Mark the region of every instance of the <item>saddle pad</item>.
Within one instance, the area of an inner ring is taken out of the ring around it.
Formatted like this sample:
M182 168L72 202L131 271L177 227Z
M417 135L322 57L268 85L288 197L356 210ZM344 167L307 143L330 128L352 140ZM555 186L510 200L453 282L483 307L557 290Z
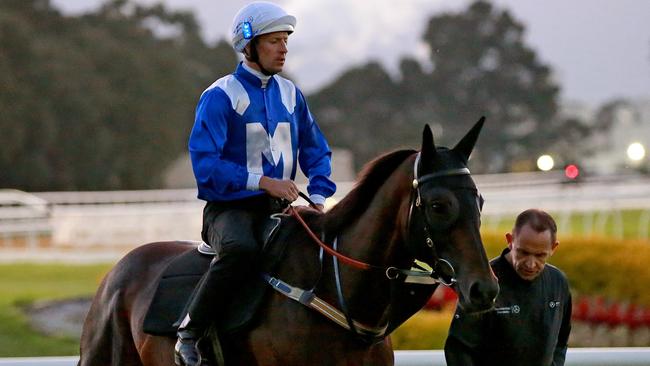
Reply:
M143 328L144 332L155 335L172 336L176 335L176 330L173 326L181 317L187 302L196 286L208 268L213 257L208 255L201 254L196 250L192 249L180 255L172 261L162 275L144 321Z
M208 269L213 256L200 253L198 250L192 249L172 260L161 276L158 287L145 317L143 328L144 332L154 335L175 337L177 328L185 314L187 305L195 287ZM225 314L215 314L215 318L220 320L216 325L219 332L228 334L242 330L250 324L269 287L262 279L261 272L267 272L272 271L280 261L286 245L286 237L290 229L284 225L287 217L283 217L280 224L271 221L268 225L284 226L272 231L264 246L260 263L252 264L250 268L258 268L260 272L252 270L248 278L243 278L238 282L244 284L227 303ZM262 232L269 232L265 226Z

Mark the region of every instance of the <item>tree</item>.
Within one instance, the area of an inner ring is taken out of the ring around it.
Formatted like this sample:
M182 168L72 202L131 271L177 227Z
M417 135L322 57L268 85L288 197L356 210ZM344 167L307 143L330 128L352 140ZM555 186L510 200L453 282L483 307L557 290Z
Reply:
M332 145L350 147L355 155L355 162L359 164L372 158L380 151L385 150L400 142L408 142L398 133L408 130L400 128L399 123L400 119L392 99L394 84L388 75L379 64L372 62L361 67L348 70L335 82L309 98L310 105L315 106L316 116L323 131ZM387 133L389 129L392 133Z
M32 190L130 189L160 187L161 176L167 165L184 151L198 95L220 75L234 67L236 60L234 52L222 42L214 46L205 45L199 34L199 27L190 13L168 11L162 6L143 7L126 0L109 1L95 12L76 17L64 17L46 0L12 0L0 2L0 81L4 82L0 94L0 162L0 186ZM159 29L167 27L176 31L160 35Z
M433 124L438 141L448 146L458 140L467 127L484 114L488 119L472 159L473 170L480 172L496 172L509 170L514 165L532 166L538 155L564 139L563 130L566 121L557 118L557 100L559 88L552 80L550 67L541 63L533 50L523 43L524 26L513 18L507 10L498 10L487 2L477 0L461 13L447 13L431 17L423 38L430 48L432 71L426 72L416 60L405 58L400 64L401 80L392 80L379 65L373 64L347 72L327 87L310 97L314 113L331 139L353 150L361 159L356 161L357 167L367 159L387 149L404 145L417 146L417 137L425 123ZM369 134L377 135L377 141L367 145L363 142ZM584 132L579 128L574 128L575 135Z
M435 111L445 128L455 134L460 126L458 122L471 121L481 114L489 117L474 157L480 161L481 170L496 171L508 170L508 164L521 159L533 159L547 148L560 132L554 125L557 109L557 95L560 88L552 82L550 68L539 61L534 52L523 43L524 26L513 18L507 10L497 10L489 2L477 1L461 14L445 14L433 17L423 37L431 49L431 59L434 69L430 77L431 88L435 91Z

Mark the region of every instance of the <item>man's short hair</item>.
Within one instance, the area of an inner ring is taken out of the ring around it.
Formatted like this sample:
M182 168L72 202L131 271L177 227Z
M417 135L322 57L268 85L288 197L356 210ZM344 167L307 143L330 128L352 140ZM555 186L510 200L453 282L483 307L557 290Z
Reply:
M538 209L529 209L524 211L517 216L513 230L513 234L517 234L525 225L529 225L534 230L539 233L546 231L550 231L552 245L556 240L557 226L554 219L546 212Z

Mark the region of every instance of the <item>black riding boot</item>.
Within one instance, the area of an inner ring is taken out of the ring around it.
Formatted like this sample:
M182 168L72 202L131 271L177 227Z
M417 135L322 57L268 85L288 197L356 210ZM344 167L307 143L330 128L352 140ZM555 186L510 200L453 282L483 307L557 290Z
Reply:
M187 315L178 329L178 340L175 347L175 361L178 366L199 366L203 357L197 344L204 335L209 326L219 323L219 318L226 309L226 300L232 297L243 280L247 277L249 266L253 262L259 250L257 241L253 234L254 222L265 216L267 211L259 212L236 208L230 208L224 209L220 204L208 203L204 212L204 238L218 252L218 256L212 261L210 267L197 286L187 306ZM263 197L264 201L268 204L267 199Z
M195 290L187 306L187 314L178 329L178 341L175 347L176 362L178 366L197 366L201 364L202 357L197 342L206 335L207 329L212 325L218 326L220 319L227 307L226 300L232 297L239 283L246 278L247 264L252 262L257 249L255 243L251 246L244 243L237 244L221 250L221 258L214 259L209 269Z
M198 346L198 341L202 338L205 333L205 331L195 324L190 318L188 313L179 327L177 332L178 338L175 347L175 364L178 366L200 366L203 358Z

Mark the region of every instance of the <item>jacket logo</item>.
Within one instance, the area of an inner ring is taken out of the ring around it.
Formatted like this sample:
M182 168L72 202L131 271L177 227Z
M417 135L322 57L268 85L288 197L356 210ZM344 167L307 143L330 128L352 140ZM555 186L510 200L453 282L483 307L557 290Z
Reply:
M279 122L276 127L275 132L272 136L267 132L262 124L256 122L246 124L247 169L250 173L254 173L263 175L263 155L269 163L275 166L279 164L281 159L283 164L283 179L290 179L294 161L291 134L291 125L287 122Z
M549 303L549 307L552 309L560 306L560 301L550 301Z
M519 314L521 310L519 306L517 305L513 305L511 306L495 308L495 312L500 315L515 314Z

